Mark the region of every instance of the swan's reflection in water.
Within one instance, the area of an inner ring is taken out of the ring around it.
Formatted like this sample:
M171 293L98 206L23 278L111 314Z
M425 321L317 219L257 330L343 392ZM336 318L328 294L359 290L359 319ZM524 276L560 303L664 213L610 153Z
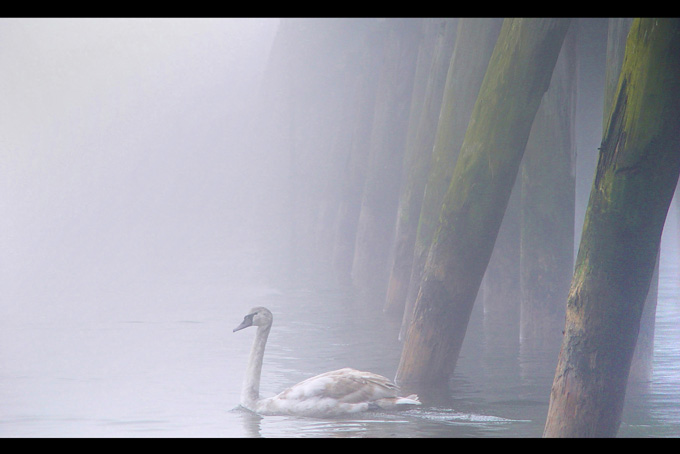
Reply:
M397 413L367 412L358 417L343 416L331 418L311 418L291 416L261 416L240 406L234 412L242 424L244 436L256 438L406 438L437 437L481 437L497 431L503 431L510 425L526 424L532 421L515 421L493 416L457 412L448 408L420 408Z

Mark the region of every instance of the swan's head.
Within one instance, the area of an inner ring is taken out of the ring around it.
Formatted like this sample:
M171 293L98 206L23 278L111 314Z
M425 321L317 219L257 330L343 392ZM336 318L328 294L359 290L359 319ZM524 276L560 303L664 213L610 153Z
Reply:
M233 332L252 326L267 326L272 324L273 319L273 315L267 308L263 307L253 307L244 318L240 325L233 329Z

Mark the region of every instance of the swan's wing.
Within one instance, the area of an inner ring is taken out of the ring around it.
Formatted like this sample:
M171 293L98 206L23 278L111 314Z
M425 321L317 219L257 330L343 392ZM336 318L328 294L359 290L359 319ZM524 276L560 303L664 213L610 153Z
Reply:
M351 403L368 402L383 398L397 396L398 387L387 378L373 373L359 371L349 368L345 368L315 376L301 382L284 391L276 397L283 399L296 399L329 398L344 403Z

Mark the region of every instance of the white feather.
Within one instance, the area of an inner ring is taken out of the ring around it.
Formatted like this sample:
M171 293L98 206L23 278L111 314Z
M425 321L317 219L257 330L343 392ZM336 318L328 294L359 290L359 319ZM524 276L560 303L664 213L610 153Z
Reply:
M407 397L398 396L399 388L384 376L348 368L327 372L307 379L285 390L273 397L263 398L259 397L259 386L265 346L273 320L271 312L263 307L257 307L252 309L235 331L251 326L257 326L257 331L251 352L241 396L241 405L259 414L266 415L331 416L355 413L379 408L389 410L419 405L418 396L414 394Z

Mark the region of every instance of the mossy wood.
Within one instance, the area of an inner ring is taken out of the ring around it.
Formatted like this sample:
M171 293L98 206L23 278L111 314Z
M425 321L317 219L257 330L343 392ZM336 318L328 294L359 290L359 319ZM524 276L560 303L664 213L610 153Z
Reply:
M403 177L392 256L390 262L390 271L384 308L384 312L388 315L402 317L410 276L413 253L419 217L426 179L429 171L433 145L442 102L444 87L455 40L457 19L444 18L426 19L421 48L419 52L406 148Z
M450 186L444 198L437 230L431 246L396 377L400 383L439 383L447 381L455 366L465 334L471 311L513 186L535 114L546 90L570 21L566 19L509 18L504 21L478 96L453 173Z
M403 19L390 19L385 55L378 82L366 173L357 228L351 274L352 284L361 298L373 301L383 301L389 273L388 258L395 225L404 152L419 43L422 19Z
M629 370L636 342L643 306L655 265L663 226L680 169L680 20L676 18L635 20L631 26L613 108L607 124L588 206L575 270L567 302L565 332L552 389L544 435L554 437L615 437L620 424Z
M453 171L474 105L501 27L503 20L498 18L461 18L458 22L453 53L450 60L431 159L430 166L419 214L415 243L413 247L409 281L405 298L400 338L404 338L410 321L427 255L437 224L444 194L448 188Z
M575 161L576 157L575 131L576 93L576 27L572 27L566 37L553 73L549 88L542 100L534 121L524 155L521 170L521 212L520 271L519 276L521 291L520 337L523 343L543 344L547 341L559 346L564 320L564 306L573 272L574 260Z

